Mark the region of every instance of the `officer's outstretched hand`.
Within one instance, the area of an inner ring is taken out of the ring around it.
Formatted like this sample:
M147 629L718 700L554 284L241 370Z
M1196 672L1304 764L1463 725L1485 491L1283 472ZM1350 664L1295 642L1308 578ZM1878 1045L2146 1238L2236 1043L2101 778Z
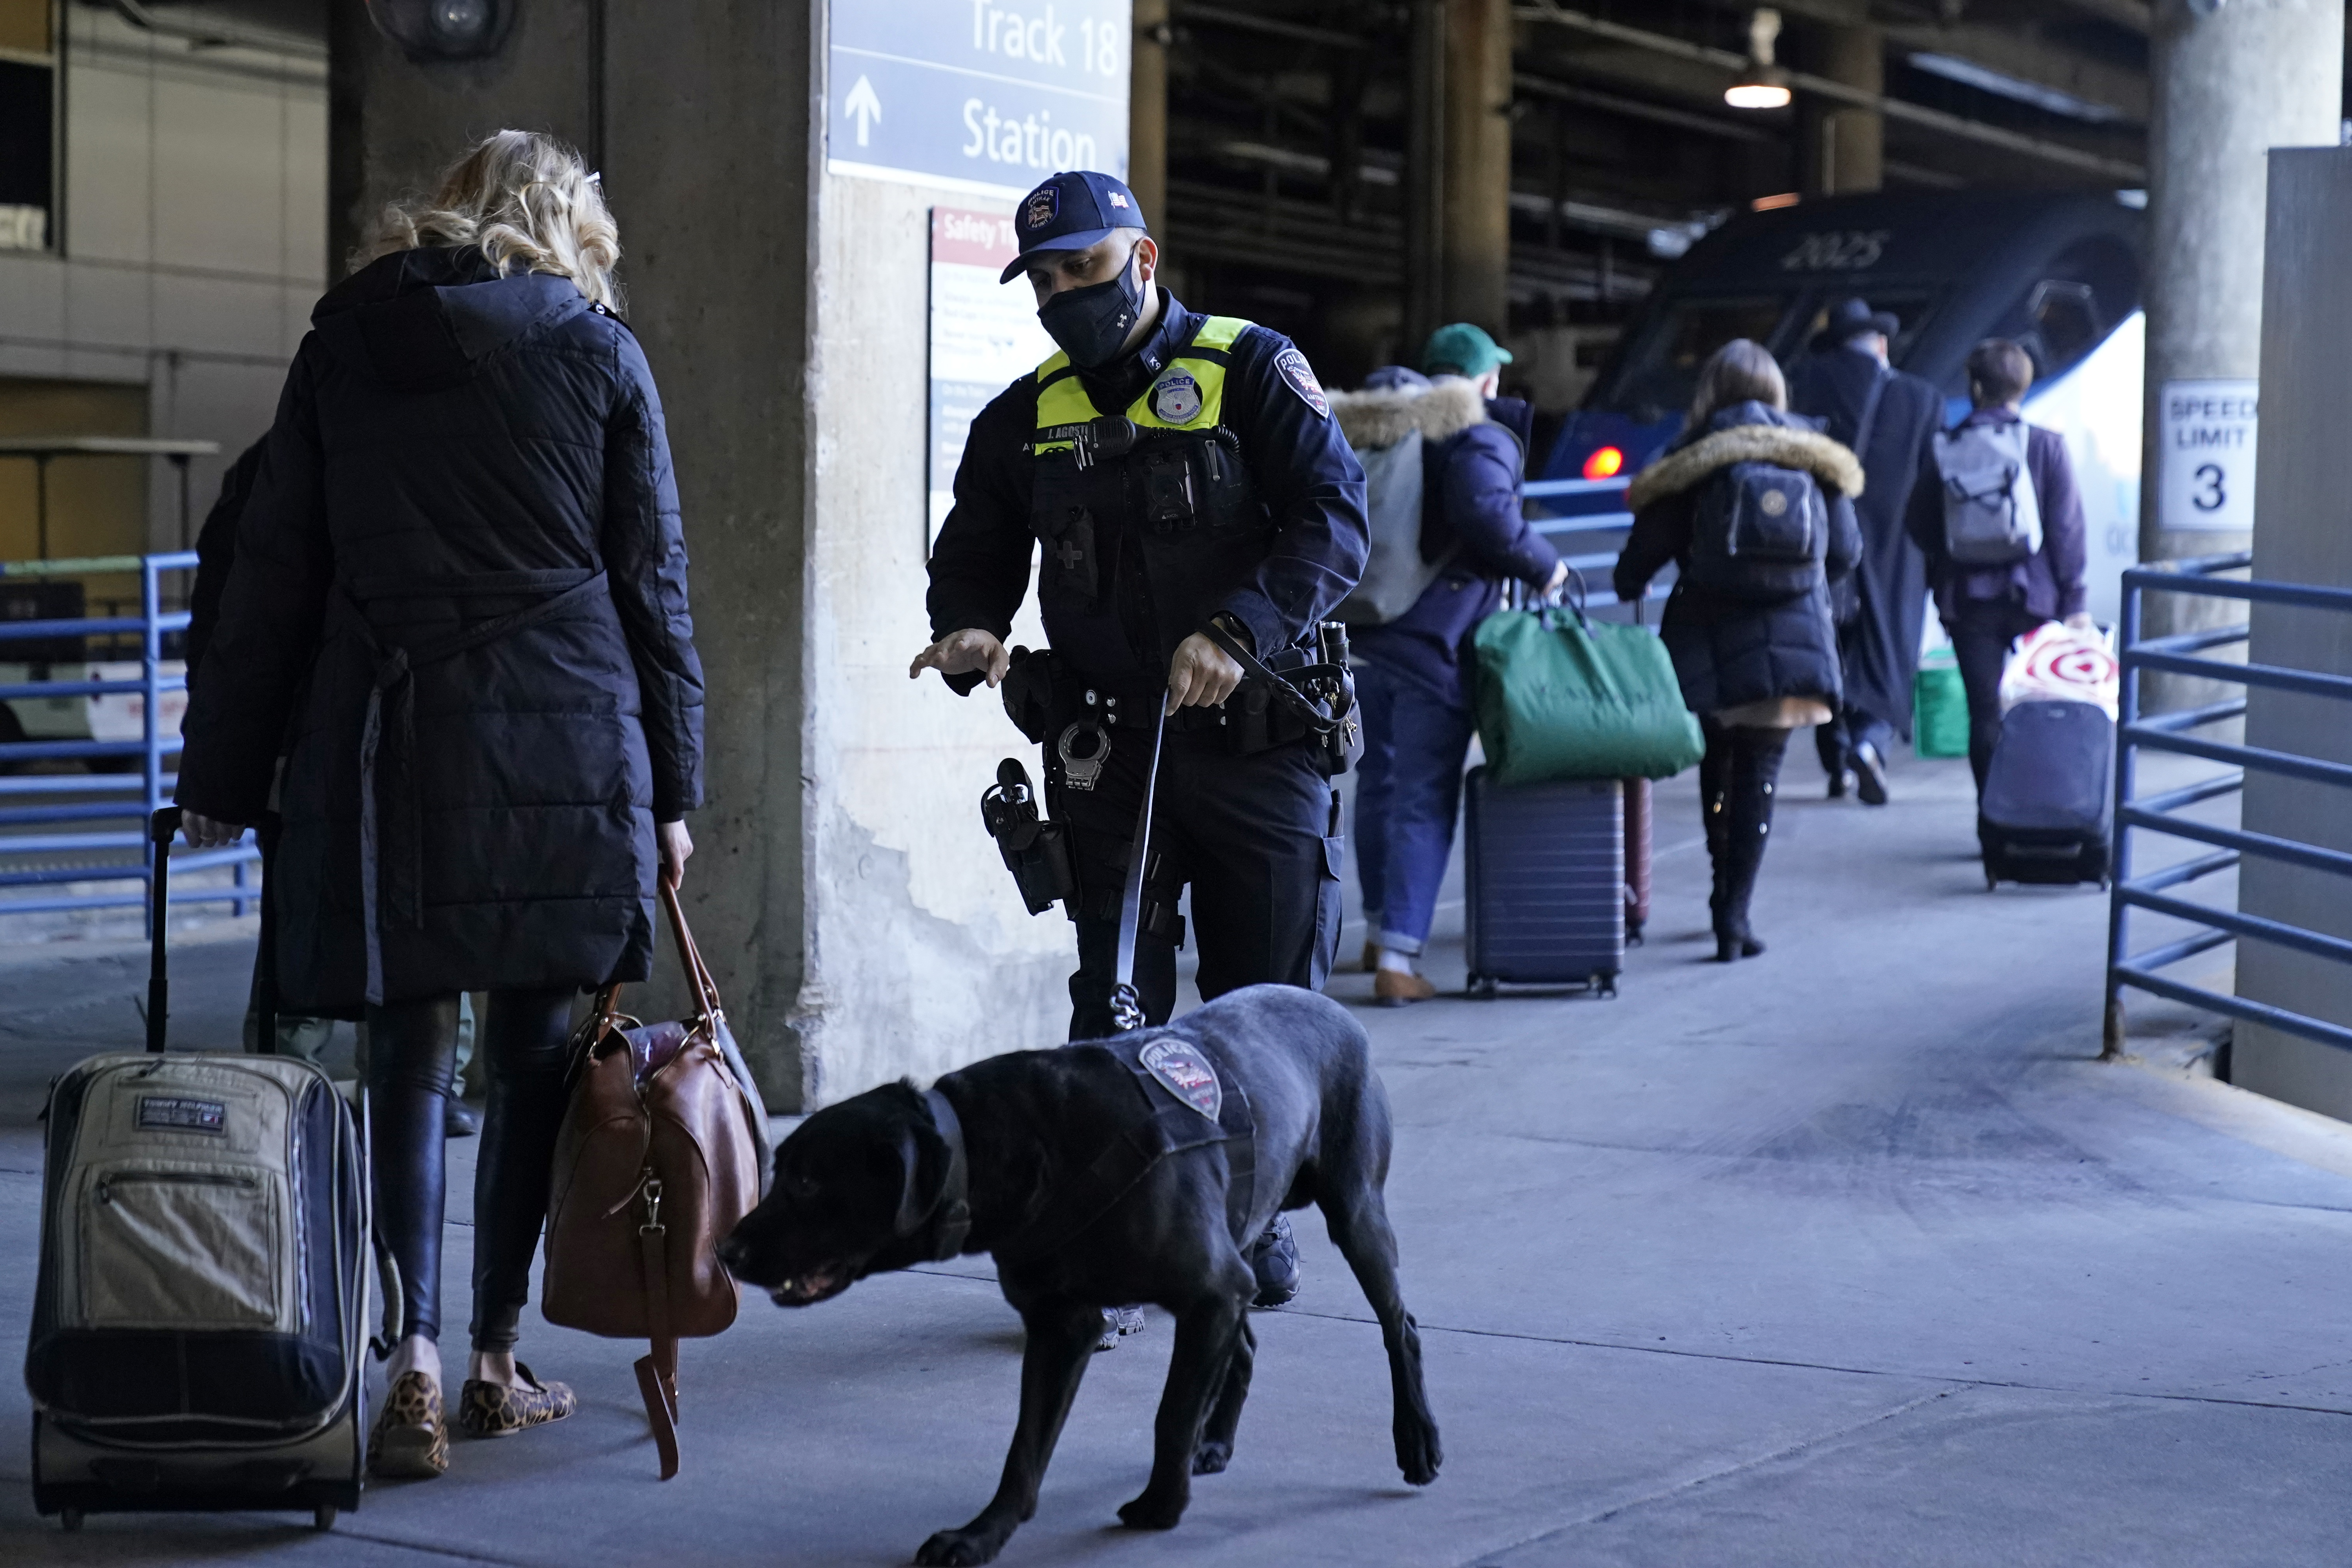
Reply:
M1215 706L1223 703L1239 686L1244 673L1240 665L1203 634L1189 635L1178 647L1171 660L1166 711L1171 714L1183 706Z
M998 685L1009 670L1009 656L998 637L983 630L966 628L952 633L932 644L915 658L909 668L909 679L918 679L925 668L939 669L942 677L982 672L991 689Z

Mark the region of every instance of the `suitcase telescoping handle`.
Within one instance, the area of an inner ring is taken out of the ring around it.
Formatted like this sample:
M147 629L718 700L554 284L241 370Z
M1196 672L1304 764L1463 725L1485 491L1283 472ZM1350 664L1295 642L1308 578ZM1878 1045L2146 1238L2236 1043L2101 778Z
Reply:
M146 1014L146 1047L150 1052L162 1053L165 1047L168 1003L166 942L169 903L170 844L181 826L181 808L168 805L155 811L150 818L150 835L152 855L151 879L151 960Z

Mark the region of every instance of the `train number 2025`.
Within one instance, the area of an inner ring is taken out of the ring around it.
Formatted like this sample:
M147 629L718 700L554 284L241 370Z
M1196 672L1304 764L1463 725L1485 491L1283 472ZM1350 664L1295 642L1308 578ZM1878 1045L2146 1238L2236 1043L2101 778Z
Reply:
M1779 263L1783 270L1826 271L1849 271L1867 268L1878 263L1891 232L1887 230L1864 231L1827 231L1807 235Z

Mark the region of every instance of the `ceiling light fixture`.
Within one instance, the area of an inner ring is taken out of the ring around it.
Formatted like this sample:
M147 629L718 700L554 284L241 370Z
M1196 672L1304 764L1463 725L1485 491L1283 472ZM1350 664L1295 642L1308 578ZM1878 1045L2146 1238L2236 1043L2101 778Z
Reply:
M1787 108L1792 97L1786 72L1775 63L1775 46L1782 25L1779 10L1760 7L1752 16L1749 27L1749 61L1748 68L1725 90L1725 101L1731 107L1746 110L1774 110Z

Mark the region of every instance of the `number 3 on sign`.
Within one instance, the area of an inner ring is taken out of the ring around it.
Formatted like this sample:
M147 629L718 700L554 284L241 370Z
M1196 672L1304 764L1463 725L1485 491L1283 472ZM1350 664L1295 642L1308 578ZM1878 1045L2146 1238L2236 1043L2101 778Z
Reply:
M2197 467L2194 476L2196 486L2191 494L2191 503L2200 510L2208 512L2218 511L2226 505L2228 498L2223 469L2219 464L2209 463Z

